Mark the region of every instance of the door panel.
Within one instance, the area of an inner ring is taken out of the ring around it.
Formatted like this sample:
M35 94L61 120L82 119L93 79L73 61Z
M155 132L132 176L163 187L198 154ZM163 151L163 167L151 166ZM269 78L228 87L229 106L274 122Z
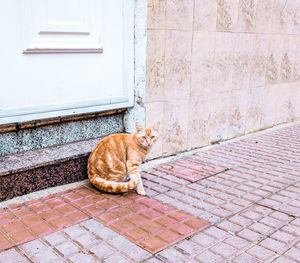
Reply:
M113 109L123 107L129 107L133 105L133 72L134 46L133 35L134 19L133 21L134 0L117 0L111 1L101 0L11 0L1 2L0 15L0 24L5 26L2 31L4 41L0 41L0 70L1 74L0 83L1 94L0 99L0 124L45 118Z
M103 11L102 2L98 0L27 0L21 1L22 19L22 27L24 38L24 53L76 53L74 52L85 53L102 52L101 33ZM115 9L116 16L121 5Z

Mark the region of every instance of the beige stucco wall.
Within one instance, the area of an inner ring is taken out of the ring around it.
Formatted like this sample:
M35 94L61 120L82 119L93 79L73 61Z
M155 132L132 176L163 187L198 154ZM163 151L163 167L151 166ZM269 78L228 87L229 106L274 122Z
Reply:
M150 158L166 156L207 145L214 141L225 140L282 123L299 119L300 115L300 0L148 0L147 77L146 100L146 115L148 125L160 119L162 123L161 139L154 148Z

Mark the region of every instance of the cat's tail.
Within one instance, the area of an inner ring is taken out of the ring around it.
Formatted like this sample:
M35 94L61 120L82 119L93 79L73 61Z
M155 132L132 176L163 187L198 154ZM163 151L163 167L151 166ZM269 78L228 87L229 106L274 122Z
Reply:
M90 177L90 180L92 184L102 191L112 193L124 193L134 189L137 185L137 178L133 176L131 177L130 181L126 182L120 182L110 181L102 178L98 176L93 176L95 177Z

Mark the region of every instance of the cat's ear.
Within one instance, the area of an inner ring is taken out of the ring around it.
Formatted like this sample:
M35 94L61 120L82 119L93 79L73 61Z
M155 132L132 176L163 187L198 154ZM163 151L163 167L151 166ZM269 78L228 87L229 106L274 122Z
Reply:
M142 131L143 131L143 126L137 122L136 123L136 132L139 133Z
M159 121L153 125L153 129L157 132L159 132L160 125L160 121Z

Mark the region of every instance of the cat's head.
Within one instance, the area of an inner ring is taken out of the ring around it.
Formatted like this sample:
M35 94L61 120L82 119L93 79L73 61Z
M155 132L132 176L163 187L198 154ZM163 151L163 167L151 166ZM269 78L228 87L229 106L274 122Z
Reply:
M146 127L145 127L138 123L136 123L136 135L138 143L144 148L151 148L151 147L158 139L159 132L160 122L158 122L152 126Z

